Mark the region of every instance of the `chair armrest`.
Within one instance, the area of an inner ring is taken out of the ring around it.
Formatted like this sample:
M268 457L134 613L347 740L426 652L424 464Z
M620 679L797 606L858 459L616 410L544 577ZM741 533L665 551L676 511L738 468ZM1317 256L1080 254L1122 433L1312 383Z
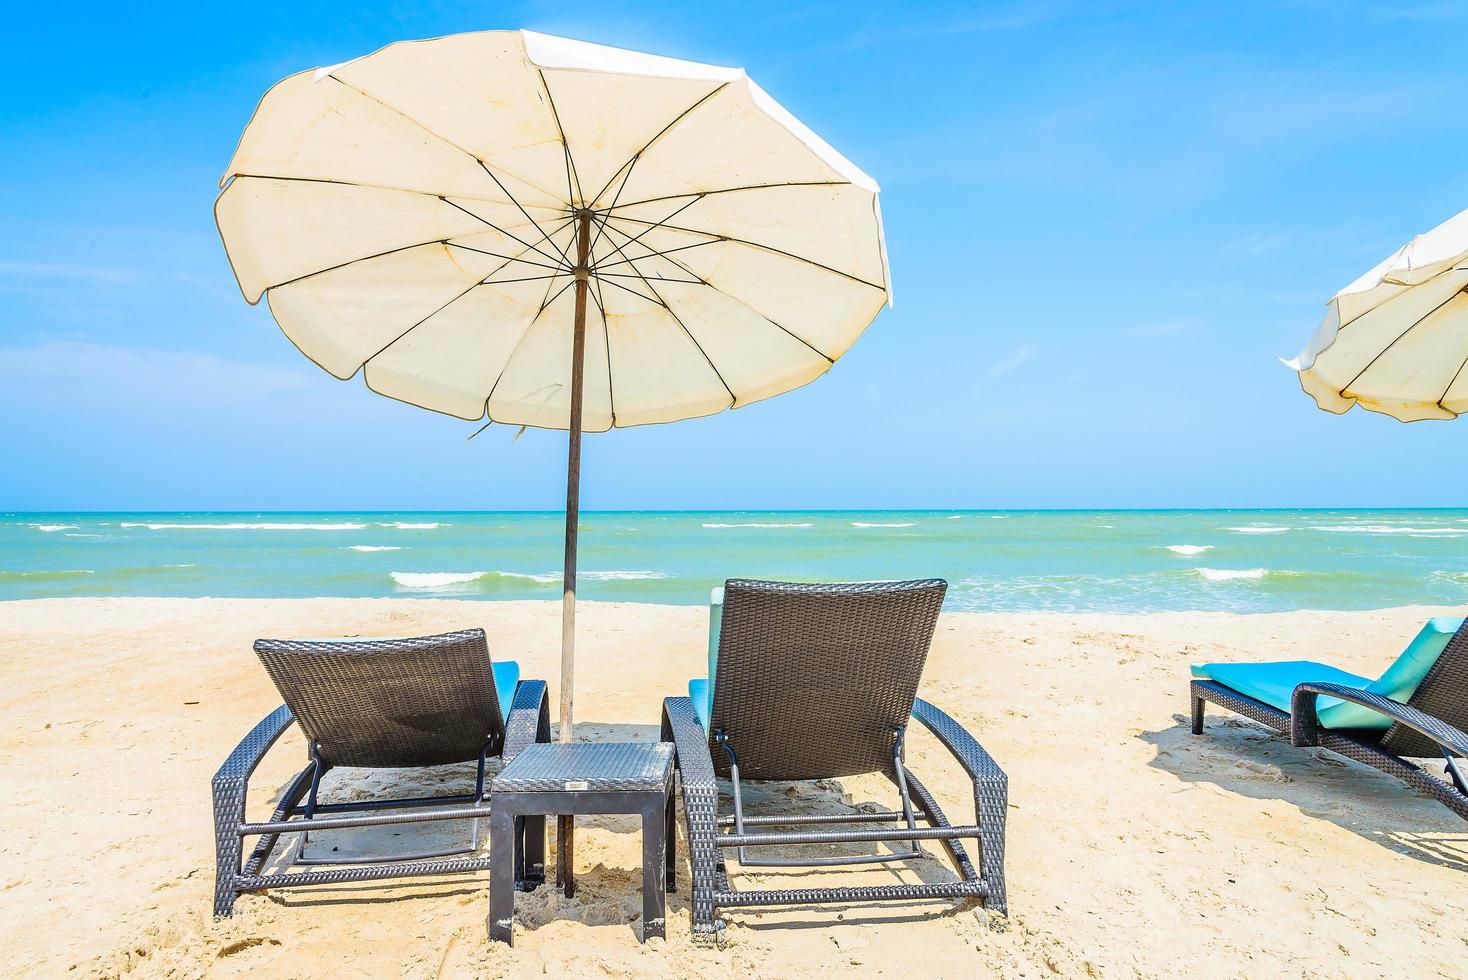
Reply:
M505 741L501 755L506 764L526 747L534 742L550 742L547 686L544 680L521 680L517 685L506 724Z
M212 782L216 786L229 782L242 782L246 781L272 746L294 721L293 715L285 705L281 705L263 719L244 737L214 776Z
M714 783L715 775L712 758L708 748L708 735L698 719L691 699L687 697L671 697L664 700L661 741L674 743L677 768L685 782L694 781Z
M911 716L934 734L955 757L976 783L980 781L997 781L1007 783L1007 776L977 740L960 724L936 706L919 698L915 700Z
M1468 757L1468 735L1454 727L1409 705L1360 689L1332 683L1303 683L1295 688L1292 697L1291 742L1297 746L1312 746L1318 744L1319 728L1316 703L1319 696L1328 696L1370 708L1423 735L1443 748L1463 757Z

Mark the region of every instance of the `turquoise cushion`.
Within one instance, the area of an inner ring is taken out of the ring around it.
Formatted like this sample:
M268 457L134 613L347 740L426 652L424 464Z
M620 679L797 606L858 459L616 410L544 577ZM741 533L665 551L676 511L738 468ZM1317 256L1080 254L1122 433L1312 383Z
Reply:
M1298 684L1312 681L1334 683L1360 688L1403 702L1409 699L1463 622L1463 617L1436 617L1428 622L1398 658L1374 681L1329 666L1307 662L1243 663L1222 663L1194 665L1192 671L1195 677L1211 679L1284 711L1289 712L1293 688ZM1392 723L1389 718L1369 708L1323 696L1317 703L1318 717L1324 727L1386 730Z
M1323 664L1301 661L1255 663L1212 663L1192 666L1193 677L1212 680L1287 713L1291 711L1291 699L1295 686L1307 682L1325 682L1365 689L1370 680ZM1383 729L1390 726L1390 720L1378 713L1331 698L1321 697L1317 703L1318 717L1324 727L1376 728ZM1348 723L1335 715L1336 709L1347 707L1358 708L1366 716L1350 718Z
M1411 697L1426 674L1440 657L1448 642L1463 624L1463 617L1435 617L1427 623L1408 647L1387 670L1367 687L1369 691L1403 702Z
M710 684L717 675L717 664L724 599L724 587L715 587L710 593L708 656L708 677Z
M711 685L708 679L693 679L688 682L688 691L695 713L706 732L710 724L712 698L711 693Z
M520 669L516 661L494 661L492 665L495 689L501 712L507 722L520 675Z

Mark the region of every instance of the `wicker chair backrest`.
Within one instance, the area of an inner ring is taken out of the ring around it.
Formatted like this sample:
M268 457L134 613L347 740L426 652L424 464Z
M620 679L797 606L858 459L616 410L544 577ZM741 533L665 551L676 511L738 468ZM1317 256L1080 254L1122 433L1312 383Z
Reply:
M1468 618L1450 639L1436 662L1424 677L1407 704L1460 730L1468 731ZM1395 724L1382 736L1381 747L1386 751L1399 756L1437 758L1441 757L1441 750L1436 743L1405 726Z
M731 580L726 585L710 729L711 752L718 773L728 773L728 757L714 734L723 730L737 755L742 779L801 780L892 770L892 753L897 731L908 721L947 585L941 579L915 581L841 584L808 584Z
M260 639L253 647L306 736L316 743L319 755L328 765L385 768L428 766L476 760L489 739L503 742L504 725L493 680L491 658L482 628L430 636L398 639L325 641Z

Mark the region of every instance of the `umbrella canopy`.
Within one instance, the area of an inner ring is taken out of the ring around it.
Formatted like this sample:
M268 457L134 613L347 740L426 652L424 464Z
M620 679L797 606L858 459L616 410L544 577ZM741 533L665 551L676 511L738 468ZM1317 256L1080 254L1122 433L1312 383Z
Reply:
M1322 409L1339 414L1356 405L1406 421L1453 418L1468 411L1468 214L1467 210L1413 240L1331 298L1323 321L1299 357L1285 363L1299 373L1300 384Z
M264 95L224 176L214 215L245 300L265 299L282 330L307 357L341 380L361 372L368 387L387 396L461 418L570 430L561 707L562 738L570 733L580 433L708 415L786 392L820 376L848 349L891 296L876 184L765 94L743 72L520 31L477 33L393 44L361 59L288 77Z

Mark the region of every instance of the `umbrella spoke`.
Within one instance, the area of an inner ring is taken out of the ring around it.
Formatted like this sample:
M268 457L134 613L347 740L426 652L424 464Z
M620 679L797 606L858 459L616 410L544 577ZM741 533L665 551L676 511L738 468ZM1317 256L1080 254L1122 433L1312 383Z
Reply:
M817 267L850 280L886 292L885 287L817 261L770 245L694 228L683 227L667 224L667 218L654 222L625 216L609 215L607 221L616 220L651 226L646 231L650 231L657 227L664 227L669 230L693 234L705 235L723 242L751 247Z
M445 243L450 247L506 260L504 264L516 263L533 266L540 268L555 270L559 273L565 271L559 266L555 266L518 257L490 251L450 241Z
M520 203L508 190L483 159L463 146L427 127L423 122L406 112L344 81L336 75L327 75L330 79L396 114L409 122L422 131L448 146L461 152L473 159L533 224L537 224ZM530 187L545 193L544 189L539 187L534 182L514 174L516 179ZM555 195L546 194L551 198Z
M697 285L707 285L703 279L676 279L663 276L647 275L640 273L613 273L593 272L593 276L599 278L603 276L613 278L639 278L645 281L656 281Z
M234 180L245 179L283 181L323 184L378 190L429 197L445 200L445 195L439 192L375 183L305 176L245 173L231 175L231 184ZM504 205L514 203L513 201L475 195L455 193L454 197L465 200ZM544 210L559 214L560 210L534 205L530 205L537 210Z
M444 201L466 214L479 220L489 227L510 238L529 249L536 251L544 257L553 261L557 261L557 256L546 252L535 245L525 241L507 230L465 208L445 198ZM532 219L532 223L541 234L540 242L550 240L554 246L554 241L550 239L550 233L546 233L542 227Z
M723 82L707 93L675 117L646 143L625 163L617 170L592 200L584 202L588 207L594 207L611 183L622 170L629 167L667 133L710 99L724 90L729 82Z
M647 254L638 256L635 262L650 258L667 256L673 253L719 243L721 239L710 239L710 240L663 250L656 250L642 242L638 242L639 246L648 250ZM599 263L594 270L599 274L608 274L600 271L601 270L631 263L635 260L627 257L615 262ZM631 238L625 233L613 228L625 238Z
M698 278L699 283L723 295L767 322L794 339L831 364L835 364L835 360L806 339L755 308L739 297L721 288L711 281L700 277L689 268L676 260L666 257L666 253L659 253L664 260L691 276ZM613 230L626 237L626 233L614 228ZM648 248L644 243L638 242L639 247Z
M1458 290L1408 325L1400 334L1385 345L1372 358L1348 383L1340 388L1338 394L1343 395L1373 366L1390 350L1424 321L1438 311L1458 299L1464 296L1464 290Z
M566 172L568 196L567 204L574 206L579 202L583 203L579 178L564 130L549 87L545 79L544 71L537 67L536 73L546 97L550 111L562 144Z
M794 181L745 185L709 190L666 195L612 205L602 210L610 212L618 208L629 208L641 205L686 197L707 196L747 191L792 187L824 187L849 185L851 181Z
M666 306L660 299L648 296L636 290L622 284L612 281L607 281L606 284L622 290L640 298L647 302L657 306Z

